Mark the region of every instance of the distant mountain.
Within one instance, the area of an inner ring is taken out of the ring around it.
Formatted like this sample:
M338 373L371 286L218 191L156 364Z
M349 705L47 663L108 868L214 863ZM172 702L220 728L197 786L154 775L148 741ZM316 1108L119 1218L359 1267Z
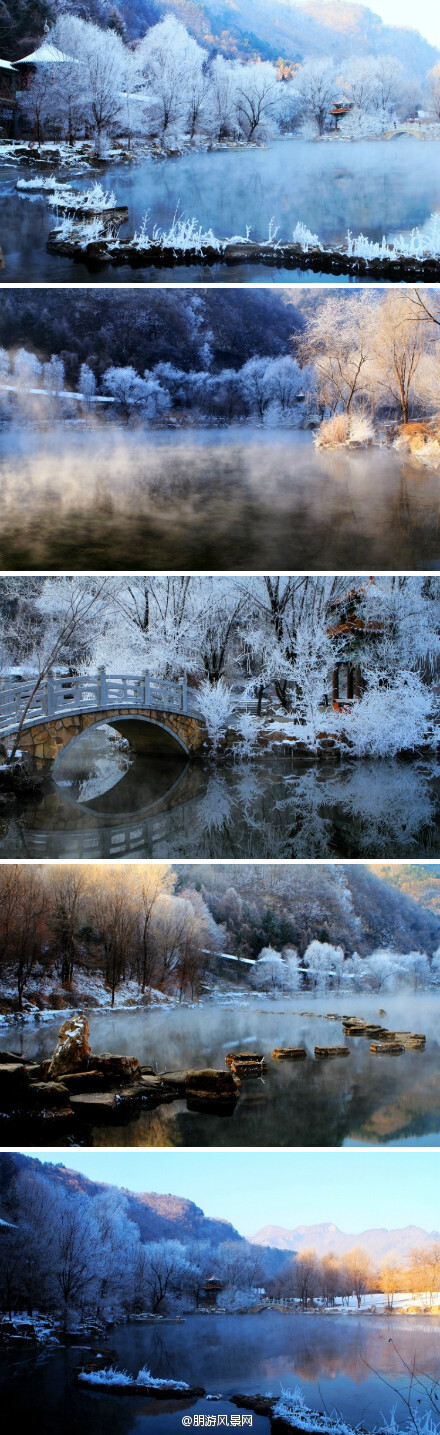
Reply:
M278 1226L268 1225L259 1230L254 1237L249 1237L252 1243L262 1246L274 1247L278 1250L297 1252L308 1249L314 1249L320 1257L331 1252L337 1255L343 1255L357 1246L366 1250L374 1263L395 1258L399 1260L405 1259L414 1248L436 1242L440 1242L440 1232L435 1231L429 1233L419 1227L412 1225L399 1229L375 1228L351 1234L341 1231L336 1225L328 1223L313 1225L302 1225L290 1230Z
M118 0L69 0L69 10L104 27L113 25L129 40L137 39L170 12L176 14L200 43L212 54L219 52L232 59L258 58L302 63L307 57L324 56L341 63L350 55L392 54L400 61L409 79L421 79L438 60L440 52L415 29L386 25L375 12L366 6L345 0L306 0L302 4L292 0L205 0ZM0 52L11 59L28 52L42 36L45 25L54 20L61 7L59 0L0 0Z
M370 867L374 873L388 884L423 907L440 915L440 863L424 864L416 864L406 863L402 865L371 863Z
M280 57L295 63L317 55L332 58L338 63L350 55L392 54L401 62L410 77L423 77L436 62L440 52L415 29L386 25L376 13L366 6L344 0L309 0L299 5L293 0L217 0L200 3L196 0L116 0L130 38L140 36L147 27L170 11L176 14L200 43L234 58L260 57L275 60ZM85 0L78 0L83 13Z

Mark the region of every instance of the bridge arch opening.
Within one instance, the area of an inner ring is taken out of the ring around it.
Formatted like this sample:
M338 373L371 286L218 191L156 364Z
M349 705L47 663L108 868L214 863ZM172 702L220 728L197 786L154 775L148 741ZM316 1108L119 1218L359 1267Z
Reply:
M145 810L159 801L167 799L179 784L188 766L189 753L184 741L166 726L145 718L115 716L111 718L90 723L67 742L55 760L52 773L56 785L63 789L63 794L76 805L91 807L102 812Z
M69 740L58 755L54 765L54 775L65 754L69 753L77 745L86 742L88 736L110 728L126 739L132 751L138 755L169 756L187 758L189 754L189 749L181 735L171 730L166 723L142 715L136 716L120 716L115 715L98 718L93 722L86 725Z

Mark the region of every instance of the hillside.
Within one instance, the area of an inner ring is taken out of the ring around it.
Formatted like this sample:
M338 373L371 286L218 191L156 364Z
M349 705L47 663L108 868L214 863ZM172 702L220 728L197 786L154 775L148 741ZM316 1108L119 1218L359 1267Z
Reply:
M212 371L230 367L238 369L252 356L276 356L292 352L292 335L303 328L304 322L295 305L285 303L283 294L263 289L249 291L197 290L139 289L135 292L112 290L91 291L53 289L5 292L0 315L0 346L7 348L30 347L45 361L54 351L64 359L67 381L75 384L81 362L91 363L98 378L110 364L133 365L140 373L160 362L176 364L186 372L206 366L208 349Z
M176 1240L185 1242L206 1240L215 1245L244 1239L231 1224L220 1219L210 1219L191 1201L171 1195L148 1193L138 1194L125 1191L128 1199L128 1209L131 1220L138 1226L143 1241ZM75 1171L71 1170L62 1163L55 1165L24 1156L18 1152L0 1156L0 1202L4 1199L14 1174L19 1170L34 1171L70 1191L78 1191L92 1199L103 1191L117 1189L104 1182L98 1183Z
M439 57L439 51L415 29L386 25L369 7L346 0L309 0L299 5L293 0L213 0L203 4L198 0L70 0L69 9L103 26L113 25L129 40L135 40L172 10L210 54L220 52L232 59L260 58L276 60L281 56L288 62L299 62L317 55L335 59L338 63L351 55L392 54L399 60L410 78L423 78ZM27 52L43 34L45 22L55 19L61 8L57 0L0 0L0 44L6 57L15 59Z
M402 1262L414 1248L440 1241L440 1233L436 1231L428 1233L421 1228L413 1225L398 1229L375 1228L353 1233L345 1233L332 1223L323 1223L316 1225L301 1225L291 1230L276 1226L268 1225L259 1230L254 1237L249 1237L252 1243L292 1252L314 1249L320 1257L331 1252L337 1255L344 1255L357 1246L365 1249L374 1263L395 1259Z

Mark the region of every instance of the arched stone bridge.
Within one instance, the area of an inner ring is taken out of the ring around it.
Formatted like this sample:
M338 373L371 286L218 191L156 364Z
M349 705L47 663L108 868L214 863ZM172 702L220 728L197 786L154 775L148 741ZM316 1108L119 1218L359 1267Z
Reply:
M159 756L179 747L186 756L199 750L206 737L205 723L188 694L187 681L173 682L152 679L148 671L139 676L110 675L101 667L96 674L85 677L60 677L50 674L36 686L36 679L3 682L0 688L0 740L11 746L23 721L18 743L20 750L29 753L33 768L49 771L62 752L86 730L106 722L126 737L137 751L153 751Z

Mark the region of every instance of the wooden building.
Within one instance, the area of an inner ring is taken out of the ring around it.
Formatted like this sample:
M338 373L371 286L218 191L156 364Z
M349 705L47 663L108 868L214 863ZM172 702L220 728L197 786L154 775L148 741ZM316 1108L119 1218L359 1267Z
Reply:
M383 636L384 624L380 619L366 618L362 612L362 601L367 590L367 582L357 587L349 589L343 596L333 601L330 606L331 621L327 629L329 636L340 640L340 656L333 668L331 677L332 687L332 704L335 711L342 711L356 701L360 699L364 690L364 681L362 673L362 655L366 645ZM368 583L373 583L374 579L369 579Z
M16 69L11 63L4 59L0 59L0 138L14 138L16 126L17 98L17 88L18 78Z

